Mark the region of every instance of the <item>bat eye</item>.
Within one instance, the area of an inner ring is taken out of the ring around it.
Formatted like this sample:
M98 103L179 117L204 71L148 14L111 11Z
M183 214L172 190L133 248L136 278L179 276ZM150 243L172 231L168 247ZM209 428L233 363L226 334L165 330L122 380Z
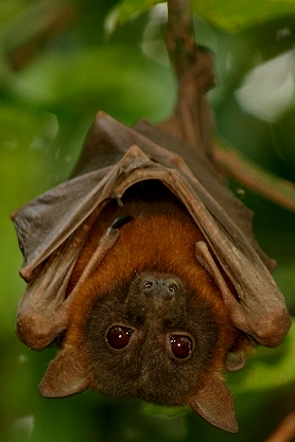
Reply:
M175 358L180 359L185 359L189 357L191 355L193 347L193 342L191 338L189 336L185 335L177 335L172 334L174 335L170 335L170 339L171 349L173 354Z
M128 344L131 337L133 333L133 330L127 327L122 326L118 325L119 326L115 326L111 327L107 333L106 337L107 341L110 346L111 347L115 349L121 349L125 348Z

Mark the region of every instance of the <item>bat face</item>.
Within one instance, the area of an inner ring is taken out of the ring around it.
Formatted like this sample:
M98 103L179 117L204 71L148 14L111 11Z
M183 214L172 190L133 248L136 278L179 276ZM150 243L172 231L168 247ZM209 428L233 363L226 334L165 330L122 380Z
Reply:
M218 333L222 334L209 304L201 298L197 298L186 288L179 277L151 272L144 272L137 275L127 287L119 287L120 293L114 293L118 287L99 300L92 311L85 336L87 353L91 362L94 378L93 386L100 392L115 397L138 397L150 402L171 406L181 404L192 390L198 385L202 374L210 365L218 339Z

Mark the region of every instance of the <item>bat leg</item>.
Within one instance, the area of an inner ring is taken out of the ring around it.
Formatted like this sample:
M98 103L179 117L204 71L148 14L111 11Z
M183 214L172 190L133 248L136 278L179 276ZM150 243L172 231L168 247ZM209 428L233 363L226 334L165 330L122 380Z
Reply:
M74 259L69 261L64 261L62 252L59 249L49 260L32 283L29 283L25 292L19 303L16 326L16 333L19 338L31 348L35 350L40 350L50 345L61 332L65 329L67 322L67 314L68 302L65 298L66 287L75 262Z
M66 329L68 321L68 307L72 300L79 292L83 283L93 272L107 253L116 243L120 235L119 228L131 219L130 218L117 219L105 232L101 238L96 249L72 291L66 299L66 290L68 281L76 261L77 251L71 253L71 244L57 251L48 261L32 284L29 283L26 291L20 302L18 312L16 327L16 335L31 348L35 350L40 350L48 346Z
M236 298L235 297L229 288L226 282L214 260L208 248L207 244L203 241L198 241L195 246L196 257L199 263L204 267L214 280L220 291L224 299L227 303L232 304L232 300Z
M204 267L214 280L220 291L222 296L231 313L234 304L234 312L239 308L239 304L234 295L229 288L226 282L218 268L205 242L203 241L196 242L195 251L198 262ZM250 339L250 337L244 337L236 349L227 353L225 363L226 369L230 371L237 371L244 367L246 362L249 349L253 347L254 343Z
M195 245L195 249L196 257L198 261L208 272L214 280L216 284L219 289L225 304L228 308L232 319L235 325L239 324L241 330L246 331L248 328L251 329L251 325L248 322L243 308L239 301L235 296L230 289L218 267L213 257L208 248L207 244L203 241L198 241Z
M291 323L289 315L281 294L279 293L275 296L270 297L267 292L258 297L255 291L238 298L233 294L225 280L208 248L207 244L203 241L198 241L195 246L196 257L199 263L207 270L214 280L219 289L225 304L229 311L233 325L238 329L244 332L247 336L252 338L255 342L263 345L272 347L280 344L283 338L289 330ZM241 289L244 281L240 278L240 283ZM276 287L273 282L273 287L275 292Z
M79 291L82 285L92 274L108 252L113 248L117 241L120 235L119 229L133 218L128 215L115 219L111 226L107 228L100 240L97 247L93 253L91 258L84 269L78 281L69 296L69 297L73 298Z

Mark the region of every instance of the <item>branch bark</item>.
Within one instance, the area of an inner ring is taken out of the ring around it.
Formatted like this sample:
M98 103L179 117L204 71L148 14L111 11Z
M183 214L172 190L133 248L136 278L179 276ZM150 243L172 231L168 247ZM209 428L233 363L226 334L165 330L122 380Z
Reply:
M227 145L224 149L224 142L219 142L215 147L213 156L215 161L222 170L224 174L233 178L255 192L267 199L291 211L295 212L295 185L288 181L278 177L250 161L235 149Z
M196 49L194 34L194 28L193 19L190 7L190 0L168 0L168 17L166 37L166 45L170 59L178 77L179 78L189 69L194 60L194 56Z
M173 115L168 119L159 125L162 129L177 138L183 140L205 152L208 157L212 158L213 146L212 132L213 126L213 121L211 108L206 97L206 92L215 85L211 54L201 51L196 44L194 38L194 33L193 18L189 0L168 0L168 17L166 39L166 44L169 56L177 76L178 82L178 99Z
M291 442L295 436L295 412L293 412L286 416L286 417L283 421L271 436L264 441L266 442Z

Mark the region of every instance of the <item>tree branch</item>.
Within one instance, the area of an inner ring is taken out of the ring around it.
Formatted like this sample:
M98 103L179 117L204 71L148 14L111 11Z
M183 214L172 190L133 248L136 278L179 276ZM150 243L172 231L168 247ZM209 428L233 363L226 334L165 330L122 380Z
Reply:
M173 115L167 120L160 124L160 127L171 135L192 145L205 152L208 157L211 157L213 148L212 137L213 120L210 106L206 97L206 93L210 88L214 86L214 76L212 68L212 59L210 54L200 51L194 40L194 35L193 18L189 0L168 0L168 16L166 40L166 44L170 60L178 77L178 100Z
M291 442L295 436L295 412L288 414L287 416L275 431L265 442Z
M235 149L223 141L218 141L213 155L215 161L226 175L232 177L252 190L267 199L291 211L295 212L295 185L288 181L278 177L247 159Z
M177 138L185 141L201 150L219 166L224 173L230 176L264 197L290 210L295 212L295 185L274 175L259 167L244 157L226 143L218 141L219 146L214 145L212 134L213 130L213 121L211 108L206 97L207 91L214 86L214 76L212 68L212 56L208 53L202 52L195 43L193 19L189 0L168 0L168 15L167 30L165 39L169 57L178 78L178 100L172 116L159 125L164 131Z
M194 60L194 56L196 48L194 34L194 28L193 19L190 7L190 0L168 0L168 18L166 34L166 45L171 62L177 74L178 78L180 78L186 70L190 67Z

